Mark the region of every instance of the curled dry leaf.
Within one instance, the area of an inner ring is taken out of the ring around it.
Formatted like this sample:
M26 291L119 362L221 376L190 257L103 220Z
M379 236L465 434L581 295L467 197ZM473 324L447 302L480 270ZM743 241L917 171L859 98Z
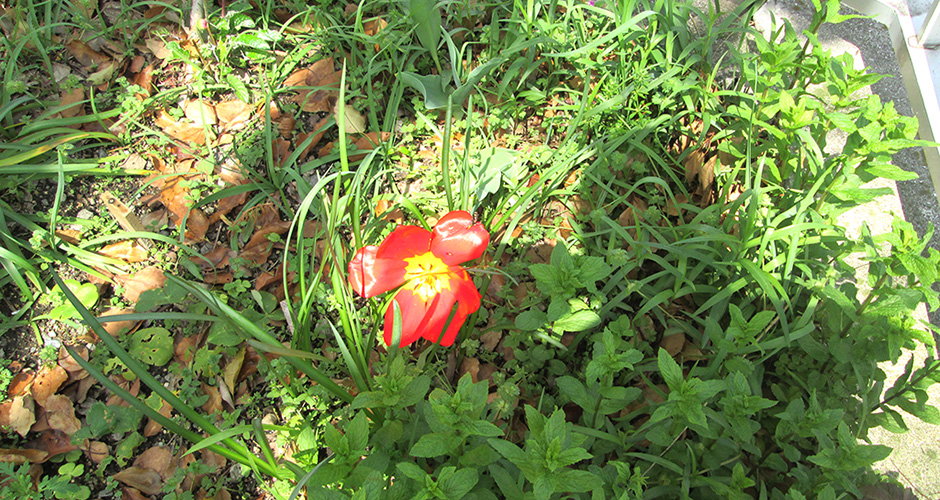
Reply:
M148 251L136 240L123 240L118 242L107 245L98 250L99 254L109 257L122 260L129 263L135 263L144 261L148 259L149 255Z
M75 416L74 407L72 401L65 396L57 394L49 397L44 406L48 423L50 428L56 430L60 431L70 436L76 432L81 428L81 423Z
M70 436L60 431L50 429L43 432L39 438L28 441L29 447L45 451L48 457L52 457L60 454L67 453L78 448L70 442Z
M478 382L478 376L480 369L480 363L479 359L475 358L467 358L463 359L458 374L458 378L462 377L465 374L470 373L471 379L474 383Z
M16 465L21 465L28 462L30 463L37 464L44 462L48 458L48 454L44 451L35 449L6 449L0 448L0 462L9 463Z
M122 295L129 303L136 303L139 299L141 293L148 290L158 289L164 286L166 279L163 273L159 268L152 266L148 266L131 275L117 275L113 278L125 289Z
M10 401L0 404L0 427L5 428L11 428L21 436L25 436L36 421L35 412L35 406L32 398L28 396L16 396Z
M233 391L243 364L245 359L246 350L243 346L229 361L223 369L223 380L230 391Z
M115 474L112 478L147 495L157 495L162 489L163 481L159 473L151 469L136 466L132 466Z
M326 58L318 61L309 67L295 71L284 81L284 87L314 87L298 89L298 94L294 96L293 101L301 104L304 111L311 112L328 112L332 111L339 94L339 84L341 77L341 73L334 70L334 63L332 58Z
M138 326L139 322L131 320L127 320L123 321L110 321L102 322L103 327L111 336L116 336L133 331ZM100 320L109 316L114 316L118 315L135 313L135 310L126 308L108 308L97 318Z
M218 389L203 382L202 385L202 391L210 398L200 407L204 412L211 415L222 411L222 402L221 395Z
M165 446L154 446L141 453L132 464L135 466L156 471L164 481L168 477L173 457L169 448Z
M13 378L7 388L7 392L8 396L16 396L23 395L28 388L30 383L34 380L34 373L30 371L19 371Z
M110 452L108 445L99 441L85 441L87 442L79 446L79 447L93 463L98 464L107 457L109 456Z
M163 428L161 424L150 418L148 420L144 427L143 434L144 437L151 437L159 433ZM163 400L161 408L158 411L161 415L169 419L172 415L172 406L167 402Z
M192 100L184 103L183 108L186 118L193 122L194 125L201 128L205 126L214 125L217 123L216 111L212 105L198 100Z
M67 371L69 375L69 379L73 381L82 379L88 376L88 374L69 353L64 347L59 349L58 356L58 362L61 367ZM88 349L82 345L74 349L83 360L88 360Z
M83 87L77 87L69 90L62 90L60 94L61 98L61 105L65 108L60 111L59 115L64 118L70 118L78 116L85 116L84 108L81 104L85 97L84 91Z
M208 218L202 210L197 208L189 211L186 221L186 232L185 234L187 242L200 241L204 239L209 227L209 222Z
M215 110L220 127L224 130L233 130L243 128L251 118L254 111L253 107L240 100L221 101L215 105Z
M68 378L68 372L58 365L45 365L38 372L31 388L31 393L35 401L40 405L45 406L46 399L56 393L61 386Z

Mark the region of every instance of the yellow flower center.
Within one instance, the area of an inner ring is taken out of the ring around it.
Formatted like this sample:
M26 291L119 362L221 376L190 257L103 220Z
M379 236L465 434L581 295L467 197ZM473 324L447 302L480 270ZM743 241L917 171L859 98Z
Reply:
M406 258L405 279L404 287L411 290L425 301L445 290L450 290L449 266L430 252L410 258Z

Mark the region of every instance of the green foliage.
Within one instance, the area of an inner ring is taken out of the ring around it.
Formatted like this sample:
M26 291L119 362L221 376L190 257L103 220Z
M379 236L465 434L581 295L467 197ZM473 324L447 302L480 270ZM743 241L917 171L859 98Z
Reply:
M29 473L30 464L23 464L18 467L8 462L0 462L0 475L6 479L0 486L0 497L27 500L43 500L47 499L66 500L85 500L91 497L91 492L88 486L76 484L76 480L80 479L84 473L84 466L79 464L65 463L58 467L58 475L42 478L35 488L33 484L32 477Z

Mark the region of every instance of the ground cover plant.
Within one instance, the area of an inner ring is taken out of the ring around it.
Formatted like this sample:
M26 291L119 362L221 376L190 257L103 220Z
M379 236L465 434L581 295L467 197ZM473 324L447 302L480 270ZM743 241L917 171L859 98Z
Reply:
M900 411L940 424L925 389L940 380L936 355L908 363L900 380L887 380L879 366L921 343L935 351L931 328L911 318L920 303L935 309L940 254L900 218L888 234L850 234L838 222L843 212L886 193L864 185L875 178L906 179L912 175L891 165L891 154L915 145L916 122L859 90L880 79L823 50L814 35L822 23L843 21L837 2L815 5L814 23L801 35L782 19L772 33L756 33L747 24L757 4L724 13L671 1L385 2L225 2L190 20L188 4L13 1L0 10L4 80L0 101L0 257L4 298L0 472L0 497L23 498L497 498L859 498L885 491L891 480L870 468L891 450L866 442L869 429L906 430ZM44 348L33 363L6 353L25 338Z

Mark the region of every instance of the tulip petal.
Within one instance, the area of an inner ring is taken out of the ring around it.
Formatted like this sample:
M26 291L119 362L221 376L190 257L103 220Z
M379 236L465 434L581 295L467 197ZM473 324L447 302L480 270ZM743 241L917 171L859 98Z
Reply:
M421 338L435 309L440 303L440 296L434 296L430 302L424 301L421 296L408 289L402 289L395 296L393 301L398 304L401 314L401 334L400 347L404 347ZM393 330L394 312L391 302L385 312L384 319L383 338L386 345L391 346Z
M407 346L422 337L432 342L439 342L445 347L453 344L460 329L469 315L480 308L480 295L466 271L458 267L454 267L449 275L451 288L438 294L429 301L424 300L410 289L404 288L398 292L393 300L398 303L402 318L401 346ZM384 316L384 338L386 345L391 345L394 316L393 307L391 303ZM443 335L442 332L456 302L457 308L451 321Z
M452 211L445 215L434 227L430 241L430 249L432 253L440 258L448 265L455 265L475 259L481 256L489 242L490 236L488 232L481 223L474 224L472 215L465 211Z
M364 297L370 297L368 291L375 286L376 280L373 274L374 262L378 246L366 246L358 250L348 265L348 282L354 292Z
M451 282L451 293L458 304L454 315L443 336L440 335L440 329L443 328L443 322L437 330L425 332L424 338L433 342L440 342L441 347L447 347L453 344L459 331L469 315L479 310L481 296L467 273L460 267L459 274L454 276ZM452 308L447 308L446 312L448 317ZM445 322L447 316L443 316Z
M428 252L430 248L430 242L432 237L432 233L420 227L408 225L398 226L391 234L390 233L378 247L377 255L377 259L397 260L401 261Z
M369 246L359 249L349 265L349 283L355 292L366 298L373 297L401 286L404 282L406 263L404 259L413 257L427 252L430 245L431 232L416 226L399 226L378 246Z

